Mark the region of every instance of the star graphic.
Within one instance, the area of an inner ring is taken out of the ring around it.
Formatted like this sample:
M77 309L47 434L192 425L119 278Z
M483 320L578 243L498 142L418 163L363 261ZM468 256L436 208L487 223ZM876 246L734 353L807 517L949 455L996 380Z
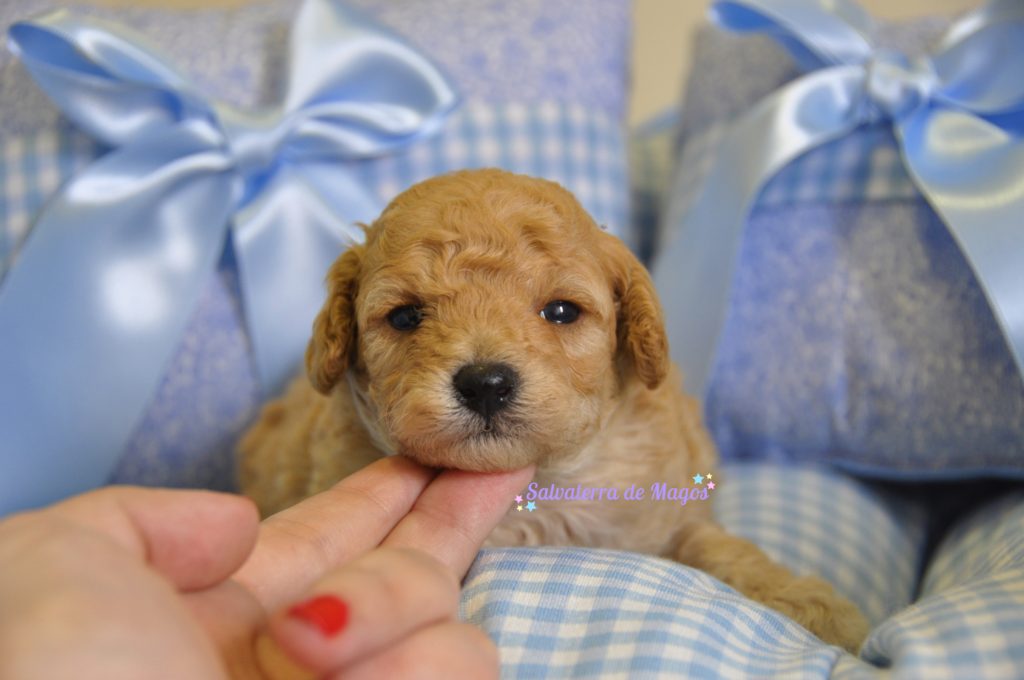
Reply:
M700 485L703 481L704 477L699 473L692 478L694 483Z
M532 501L531 501L526 504L527 511L533 512L536 508L536 504Z
M516 503L522 503L522 497L521 495L517 495L514 499Z
M707 488L710 490L714 490L715 486L715 484L713 481L709 481L707 485Z
M517 505L516 509L518 510L516 511L521 511L523 510L523 506L521 505Z
M713 476L712 475L711 473L710 473L706 475L706 478L709 480L711 480Z

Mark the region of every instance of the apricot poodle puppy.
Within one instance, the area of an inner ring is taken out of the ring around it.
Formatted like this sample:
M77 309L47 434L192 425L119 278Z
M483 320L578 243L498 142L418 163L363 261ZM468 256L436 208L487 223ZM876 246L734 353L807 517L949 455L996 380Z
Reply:
M484 471L515 469L536 462L535 481L542 487L609 487L670 482L681 486L696 473L713 470L716 454L700 419L698 402L683 394L679 372L670 364L660 308L648 273L618 239L602 231L569 192L551 182L495 170L457 172L418 184L397 197L367 231L365 244L345 251L328 272L329 297L315 322L306 357L307 379L296 379L283 398L269 404L240 446L241 485L267 515L320 491L381 456L401 454L428 466ZM856 651L869 626L859 610L818 577L796 577L748 541L728 534L713 521L710 503L585 501L548 503L541 513L511 513L489 537L489 545L575 545L629 550L669 557L708 572L748 596L788 615L828 642Z

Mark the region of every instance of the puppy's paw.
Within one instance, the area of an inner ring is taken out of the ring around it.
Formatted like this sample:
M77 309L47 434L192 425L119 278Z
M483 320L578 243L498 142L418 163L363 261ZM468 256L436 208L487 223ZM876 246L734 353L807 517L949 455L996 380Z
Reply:
M832 586L820 578L808 576L794 579L778 588L766 599L765 603L792 618L827 643L839 646L856 655L870 628L869 623L856 605L836 593Z

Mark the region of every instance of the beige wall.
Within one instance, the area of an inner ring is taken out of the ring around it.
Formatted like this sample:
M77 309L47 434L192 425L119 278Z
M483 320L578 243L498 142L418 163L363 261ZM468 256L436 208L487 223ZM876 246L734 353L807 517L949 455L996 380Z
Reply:
M704 16L709 0L633 0L636 30L633 47L633 92L630 116L631 123L638 123L674 104L680 95L680 88L689 66L689 38L694 27L704 20ZM953 14L979 4L981 0L860 0L876 16L896 19L916 16L927 12ZM92 0L98 4L129 6L147 5L168 7L239 6L248 0Z
M635 38L633 48L633 93L630 120L635 124L643 121L675 103L680 95L680 87L689 68L689 38L694 27L703 21L708 0L634 0ZM927 13L952 15L981 4L981 0L861 0L862 4L874 15L882 18L897 19L912 17Z

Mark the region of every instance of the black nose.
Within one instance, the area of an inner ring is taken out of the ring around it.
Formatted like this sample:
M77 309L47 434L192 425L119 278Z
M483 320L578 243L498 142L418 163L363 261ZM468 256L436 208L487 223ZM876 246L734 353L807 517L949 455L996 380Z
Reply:
M516 390L517 378L516 372L507 364L471 364L462 367L454 376L453 383L463 405L486 418L506 407L512 399Z

